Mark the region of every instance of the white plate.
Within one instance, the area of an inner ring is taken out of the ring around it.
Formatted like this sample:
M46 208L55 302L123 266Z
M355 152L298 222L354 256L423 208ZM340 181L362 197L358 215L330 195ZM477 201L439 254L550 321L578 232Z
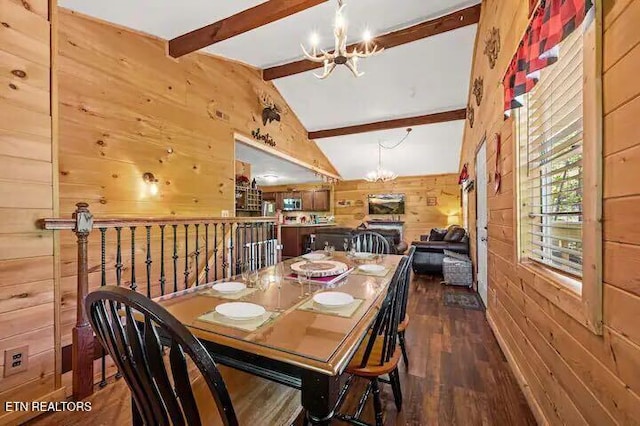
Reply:
M353 255L357 259L370 259L374 257L375 256L371 253L363 252L357 252Z
M324 292L314 295L313 298L314 302L324 307L331 308L335 308L344 307L349 305L354 302L354 298L350 294L339 292Z
M308 253L302 256L302 257L307 260L314 261L324 260L326 258L325 254L321 253Z
M228 294L237 293L246 289L246 284L239 282L224 282L222 283L216 284L212 286L212 289L216 291L221 293Z
M382 272L386 269L383 265L373 264L366 264L358 266L360 267L358 268L364 272L371 273L378 273Z
M250 320L264 315L266 312L265 308L259 305L243 302L231 302L229 303L224 303L216 306L215 311L219 314L230 319L237 320Z

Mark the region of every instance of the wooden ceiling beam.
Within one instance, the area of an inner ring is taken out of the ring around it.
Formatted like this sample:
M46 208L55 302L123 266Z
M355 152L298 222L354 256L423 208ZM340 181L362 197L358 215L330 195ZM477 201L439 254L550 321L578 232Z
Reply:
M439 123L466 119L466 109L458 109L425 115L382 121L333 129L328 129L317 131L308 132L308 138L312 140L317 139L348 135L399 128Z
M420 23L410 27L384 34L380 36L376 37L375 41L378 46L388 49L432 36L474 24L479 22L481 8L481 4L472 6L438 18ZM323 63L317 63L305 59L269 68L263 70L263 78L265 81L272 80L308 71L322 67ZM350 50L357 47L361 47L359 43L354 43L347 48Z
M208 46L271 23L328 1L329 0L270 0L214 23L169 40L168 51L171 57L177 58Z

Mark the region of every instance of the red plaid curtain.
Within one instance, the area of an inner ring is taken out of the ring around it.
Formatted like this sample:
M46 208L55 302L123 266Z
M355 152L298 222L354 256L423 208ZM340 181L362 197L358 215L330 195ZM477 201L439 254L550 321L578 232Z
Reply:
M534 13L530 24L508 68L503 81L505 92L504 110L506 115L510 114L511 109L522 106L521 98L533 88L539 79L539 71L557 60L557 45L582 24L588 11L593 7L593 0L543 0Z

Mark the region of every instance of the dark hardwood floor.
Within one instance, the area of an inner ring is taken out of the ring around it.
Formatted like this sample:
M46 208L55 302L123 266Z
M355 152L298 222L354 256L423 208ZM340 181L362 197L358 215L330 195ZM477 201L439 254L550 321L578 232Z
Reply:
M396 412L390 385L382 385L382 394L386 425L536 425L535 420L495 339L484 316L484 312L444 306L442 301L444 291L468 291L442 286L439 278L417 276L412 280L408 311L411 321L406 335L411 366L407 369L401 361L400 370L404 401L402 412ZM128 391L123 380L119 380L91 396L93 410L89 413L57 413L40 417L29 424L36 425L76 426L89 424L93 426L130 424L130 406ZM341 412L350 413L354 412L364 381L353 387ZM373 408L370 400L363 416L366 421L373 423Z

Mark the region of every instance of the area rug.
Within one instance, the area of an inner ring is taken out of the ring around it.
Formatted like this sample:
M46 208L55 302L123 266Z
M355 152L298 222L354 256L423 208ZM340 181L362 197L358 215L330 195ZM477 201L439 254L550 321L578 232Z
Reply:
M469 293L454 291L445 291L443 295L443 304L448 307L467 309L484 311L484 307L477 293Z

